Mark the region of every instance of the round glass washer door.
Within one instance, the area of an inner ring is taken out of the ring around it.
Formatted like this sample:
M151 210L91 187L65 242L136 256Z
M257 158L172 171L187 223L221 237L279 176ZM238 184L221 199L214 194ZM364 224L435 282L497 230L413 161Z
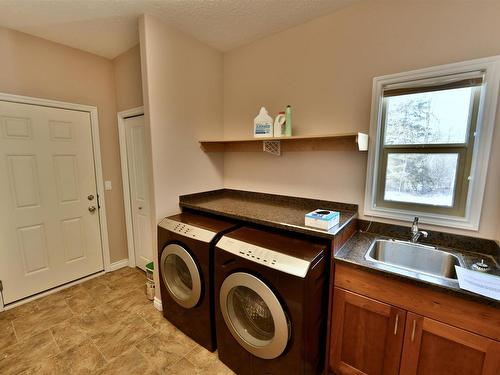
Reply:
M260 279L250 274L242 272L236 272L227 277L222 284L220 291L220 308L226 324L231 333L241 346L257 357L265 359L272 359L281 355L286 348L290 335L290 329L286 314L278 299L271 289Z
M179 305L185 308L191 308L197 305L201 296L201 280L199 270L193 258L189 252L181 246L177 244L169 244L163 250L160 262L161 276L169 294Z

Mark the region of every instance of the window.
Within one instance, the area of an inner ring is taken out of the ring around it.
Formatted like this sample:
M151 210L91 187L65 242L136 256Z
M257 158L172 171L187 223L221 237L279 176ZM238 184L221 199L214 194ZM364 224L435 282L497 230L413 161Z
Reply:
M493 129L496 100L498 92L498 58L492 58L434 68L413 72L375 78L370 137L370 150L365 208L365 214L400 219L410 219L414 216L420 216L423 222L472 229L478 229L480 210Z

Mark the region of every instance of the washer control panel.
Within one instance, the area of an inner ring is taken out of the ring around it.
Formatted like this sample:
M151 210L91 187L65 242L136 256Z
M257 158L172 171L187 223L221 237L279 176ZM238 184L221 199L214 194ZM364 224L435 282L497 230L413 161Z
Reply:
M232 238L224 236L218 241L216 246L226 251L259 264L293 275L303 278L305 277L310 266L310 262L299 258L294 257L265 248Z
M186 237L198 240L204 242L208 243L212 241L216 234L216 233L208 230L166 218L160 222L159 226L171 232L179 234Z

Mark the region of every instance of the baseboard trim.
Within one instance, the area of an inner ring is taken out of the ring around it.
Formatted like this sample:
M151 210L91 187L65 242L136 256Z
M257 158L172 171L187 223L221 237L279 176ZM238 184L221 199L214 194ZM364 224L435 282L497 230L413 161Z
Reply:
M121 268L129 266L129 260L127 259L122 259L122 260L115 262L111 263L109 267L109 272L115 271Z
M160 299L156 297L154 297L154 306L157 310L162 311L162 303L161 299Z

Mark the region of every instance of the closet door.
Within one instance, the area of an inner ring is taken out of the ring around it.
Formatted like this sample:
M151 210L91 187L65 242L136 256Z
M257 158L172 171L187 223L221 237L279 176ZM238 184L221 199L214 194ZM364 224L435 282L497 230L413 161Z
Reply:
M149 183L150 177L145 146L145 133L144 116L142 115L125 119L125 124L127 148L127 155L130 196L132 216L133 238L135 258L136 266L144 270L147 263L151 262L153 257L153 241L151 229L151 218L149 192L150 187Z

